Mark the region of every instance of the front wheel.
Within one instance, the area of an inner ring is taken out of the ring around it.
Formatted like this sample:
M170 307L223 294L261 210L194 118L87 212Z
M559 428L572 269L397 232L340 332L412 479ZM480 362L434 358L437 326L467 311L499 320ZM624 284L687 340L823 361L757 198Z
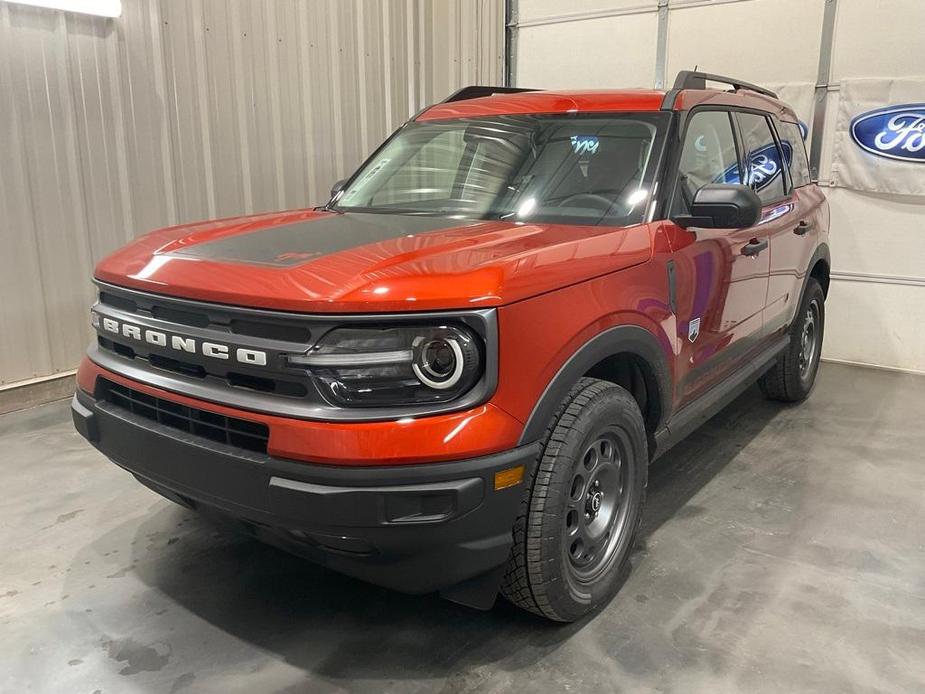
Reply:
M608 600L619 588L641 519L647 480L647 440L642 416L635 399L624 389L607 381L583 378L565 398L547 433L546 441L514 529L515 542L502 585L502 593L514 604L552 620L567 622L576 620Z
M814 386L820 360L824 330L825 315L824 304L825 297L821 286L814 278L810 278L799 309L790 329L790 342L780 359L759 381L762 392L770 399L786 402L799 402L807 398Z

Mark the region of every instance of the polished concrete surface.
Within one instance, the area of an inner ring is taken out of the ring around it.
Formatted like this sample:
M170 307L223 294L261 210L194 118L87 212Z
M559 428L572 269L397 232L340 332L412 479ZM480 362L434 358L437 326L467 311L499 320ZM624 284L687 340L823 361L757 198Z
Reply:
M825 364L812 399L800 407L779 407L751 390L653 467L646 519L630 576L620 594L600 614L579 624L558 627L519 612L502 601L483 614L430 597L405 597L342 577L215 527L150 492L100 456L72 431L65 402L0 416L0 692L441 692L662 691L685 692L925 692L925 378Z

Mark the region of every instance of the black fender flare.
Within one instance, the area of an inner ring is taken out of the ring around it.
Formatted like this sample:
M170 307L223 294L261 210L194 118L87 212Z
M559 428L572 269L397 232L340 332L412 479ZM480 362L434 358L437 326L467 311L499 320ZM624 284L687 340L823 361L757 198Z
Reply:
M827 243L821 243L816 249L807 266L801 293L801 301L813 269L819 260L824 260L830 272L831 270L831 255L829 247Z
M563 365L547 385L528 418L518 445L531 443L542 438L557 408L574 384L595 365L605 358L622 353L629 353L646 361L652 368L655 382L646 386L657 386L660 404L656 429L661 428L670 414L673 392L670 372L664 349L652 332L635 325L620 325L603 331L583 344Z
M796 315L802 303L811 277L812 270L820 260L824 261L831 272L831 256L829 247L827 243L821 243L814 252L807 265L800 292L799 301L795 304L794 315L790 317L787 326L789 327ZM828 291L828 287L822 287L827 298Z

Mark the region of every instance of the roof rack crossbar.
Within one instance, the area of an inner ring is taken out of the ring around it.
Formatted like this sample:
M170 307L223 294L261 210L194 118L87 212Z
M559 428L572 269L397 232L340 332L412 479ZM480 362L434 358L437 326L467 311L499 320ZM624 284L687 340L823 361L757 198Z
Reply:
M504 94L537 91L537 90L528 88L504 87L472 85L460 89L454 92L440 103L448 103L489 96L496 94Z
M719 82L730 85L735 89L747 89L774 98L778 98L776 93L765 88L737 79L714 74L694 71L685 70L679 72L676 79L673 88L676 90L687 89L705 89L707 81Z

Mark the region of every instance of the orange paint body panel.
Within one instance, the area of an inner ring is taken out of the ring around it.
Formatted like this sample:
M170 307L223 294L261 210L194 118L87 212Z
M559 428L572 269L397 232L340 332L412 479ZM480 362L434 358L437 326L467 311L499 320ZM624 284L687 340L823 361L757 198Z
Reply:
M188 257L176 252L207 243L299 222L331 219L336 213L305 210L171 227L151 233L110 255L98 264L94 274L98 280L139 290L202 301L303 313L397 312L498 306L646 261L651 253L648 236L635 228L623 228L501 222L462 223L457 227L363 245L284 267ZM280 252L282 259L305 252L297 241Z
M283 459L349 466L403 465L424 462L436 462L489 454L516 445L523 424L493 404L488 403L468 411L415 419L366 423L337 423L302 420L243 411L173 393L132 380L106 370L85 358L78 369L77 386L89 395L95 391L97 377L102 377L155 397L162 398L184 405L267 425L270 432L268 454Z
M620 91L589 90L564 92L544 91L500 95L439 104L434 106L417 116L416 120L422 121L497 115L576 113L609 113L632 111L658 111L664 98L664 92L651 90L626 90Z

